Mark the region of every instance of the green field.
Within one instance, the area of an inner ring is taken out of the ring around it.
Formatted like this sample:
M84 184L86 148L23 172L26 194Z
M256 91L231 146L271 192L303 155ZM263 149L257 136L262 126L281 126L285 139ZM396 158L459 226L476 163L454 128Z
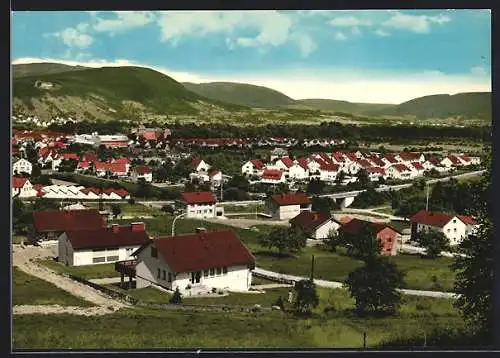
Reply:
M55 305L91 307L92 304L73 295L48 282L25 273L13 266L12 277L12 305Z
M350 313L353 302L346 291L319 289L320 304L314 311L314 315L307 319L298 319L291 315L278 312L255 313L183 312L133 308L103 317L80 317L68 315L50 315L15 316L13 326L14 348L98 348L102 349L123 348L180 348L184 347L219 348L361 348L363 343L363 332L367 333L367 347L374 347L384 341L404 337L423 337L424 333L437 329L462 328L464 323L453 308L451 300L426 298L406 297L400 313L394 317L376 318L357 318Z
M375 212L379 212L385 214L394 215L394 209L391 207L384 207L386 208L376 209Z
M249 205L224 205L224 212L227 213L246 213L263 212L264 210L264 205L262 204L251 204Z
M69 274L86 279L94 279L114 277L118 277L121 275L114 270L114 263L107 264L91 265L70 267L58 262L53 260L40 260L39 262L45 266L53 270L58 273L63 274Z

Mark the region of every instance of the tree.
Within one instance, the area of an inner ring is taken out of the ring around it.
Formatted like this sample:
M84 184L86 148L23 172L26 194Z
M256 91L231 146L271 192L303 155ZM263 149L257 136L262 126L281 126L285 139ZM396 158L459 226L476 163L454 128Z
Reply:
M112 204L111 207L112 214L116 219L122 212L122 210L119 204Z
M344 283L350 292L350 296L354 298L357 313L363 315L369 313L395 313L401 302L401 294L397 289L403 288L404 282L404 275L394 264L384 257L378 257L367 260L363 266L356 269L349 274L347 279Z
M325 183L322 181L316 178L317 179L311 179L307 185L307 186L306 190L307 194L313 194L318 195L323 193L325 187Z
M249 182L244 176L240 175L235 175L228 181L226 186L229 188L236 188L246 192L250 191L249 190Z
M276 248L280 255L287 251L292 253L296 253L300 252L302 248L306 246L307 239L306 235L299 230L292 228L277 228L270 232L270 233L259 238L259 243L263 246L269 248Z
M459 245L459 249L466 257L455 257L453 267L456 273L455 287L454 291L460 295L454 304L460 311L471 329L472 333L476 334L487 344L491 344L494 339L494 333L498 333L498 327L494 327L493 298L494 276L494 244L492 226L492 200L494 196L492 190L491 181L492 175L491 170L491 156L485 159L487 169L480 182L475 183L474 200L470 202L470 213L477 217L478 228L464 239Z
M429 258L435 258L439 256L441 252L447 250L449 247L449 241L446 237L442 232L436 230L432 230L426 231L422 230L416 235L415 240L419 245L421 247L426 249L426 256Z
M180 292L178 287L177 287L172 297L169 301L170 305L171 304L179 305L182 304L182 296Z
M21 233L25 232L27 227L30 223L31 213L23 202L17 198L12 199L12 228L15 233Z
M63 159L60 163L58 167L58 171L61 172L66 172L71 173L75 171L78 165L78 161L77 161L73 159Z
M336 185L341 185L344 180L346 176L345 172L342 169L336 176L335 181Z
M311 309L317 307L319 303L319 298L316 290L316 286L312 280L308 279L299 281L295 284L294 289L296 291L296 295L294 305L296 312L300 314L311 314Z
M145 198L150 197L151 197L152 193L152 186L148 183L146 182L144 178L139 178L137 182L136 196Z
M338 204L337 204L335 200L328 197L323 197L313 196L311 200L312 202L312 210L314 211L321 212L329 214L332 210L336 210L340 208Z
M169 215L173 215L175 211L174 207L171 205L163 205L161 209L162 211L171 214Z
M336 230L331 230L328 234L327 238L325 240L326 247L332 252L336 252L338 246L339 246L343 245L345 240L344 239L343 234Z
M59 207L57 201L46 199L42 197L36 199L33 205L33 211L38 211L55 210L59 209Z
M375 228L369 224L365 224L364 226L357 235L353 235L345 234L345 241L347 248L347 252L348 256L365 261L379 256L382 247L380 242L377 236Z
M366 170L366 169L362 168L364 169L359 170L356 176L357 177L357 181L360 186L364 188L368 187L371 183L371 181Z

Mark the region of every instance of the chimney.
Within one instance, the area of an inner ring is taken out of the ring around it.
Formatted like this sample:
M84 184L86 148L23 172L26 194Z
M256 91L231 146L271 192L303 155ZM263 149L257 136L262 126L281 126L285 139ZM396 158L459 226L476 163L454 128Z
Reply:
M198 227L197 229L196 227L196 233L203 233L207 231L206 228L202 227Z
M145 226L144 222L134 222L130 224L131 231L134 232L140 232L145 231Z
M316 220L314 221L318 220L318 215L319 214L315 213L313 215L313 220Z
M118 233L120 228L119 229L119 225L117 224L111 224L112 232L114 233Z

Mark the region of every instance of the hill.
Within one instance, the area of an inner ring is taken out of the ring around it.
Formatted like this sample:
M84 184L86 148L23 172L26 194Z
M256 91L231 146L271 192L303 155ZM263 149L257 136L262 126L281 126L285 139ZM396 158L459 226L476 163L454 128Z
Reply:
M63 114L72 114L79 117L108 119L115 118L126 119L149 118L153 116L174 114L191 115L198 114L203 108L211 111L219 109L223 111L240 109L241 107L208 99L186 89L183 85L171 78L154 70L140 67L102 67L104 68L81 69L74 71L17 77L13 79L13 105L15 110L28 110L42 118Z
M203 83L199 84L191 83L182 83L187 89L205 97L215 100L223 101L240 105L259 108L276 108L283 107L296 103L293 99L278 91L265 87L241 83L225 82L213 82L211 83Z
M356 103L345 101L326 99L303 99L297 100L293 107L297 106L306 107L312 109L335 112L342 112L356 114L363 114L367 112L377 110L394 106L393 104L382 104L360 103Z
M409 115L414 116L420 119L441 118L446 118L460 116L471 119L476 118L480 119L491 120L492 114L491 92L471 92L469 93L461 93L453 95L443 94L420 97L395 106L371 111L367 114L376 115L389 115L400 116Z
M12 65L12 78L39 75L50 74L74 71L89 69L87 67L79 66L73 66L56 63L32 63L30 64L18 64Z

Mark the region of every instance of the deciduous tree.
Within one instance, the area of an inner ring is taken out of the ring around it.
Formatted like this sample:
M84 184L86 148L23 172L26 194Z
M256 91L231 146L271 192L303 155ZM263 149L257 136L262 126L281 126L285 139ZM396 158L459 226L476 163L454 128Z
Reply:
M415 240L419 245L421 247L426 249L426 256L429 258L435 258L439 256L442 251L446 251L449 247L449 241L443 233L439 231L435 230L431 230L427 231L421 231L416 235Z
M310 314L312 309L318 306L319 302L319 298L316 290L316 286L312 280L308 279L299 281L295 284L294 288L296 292L296 295L294 303L294 307L297 313L302 314Z
M301 251L306 245L307 238L305 234L298 230L291 228L277 228L270 232L270 233L259 238L259 243L263 246L269 248L276 248L279 254L282 254L286 252L297 253Z

